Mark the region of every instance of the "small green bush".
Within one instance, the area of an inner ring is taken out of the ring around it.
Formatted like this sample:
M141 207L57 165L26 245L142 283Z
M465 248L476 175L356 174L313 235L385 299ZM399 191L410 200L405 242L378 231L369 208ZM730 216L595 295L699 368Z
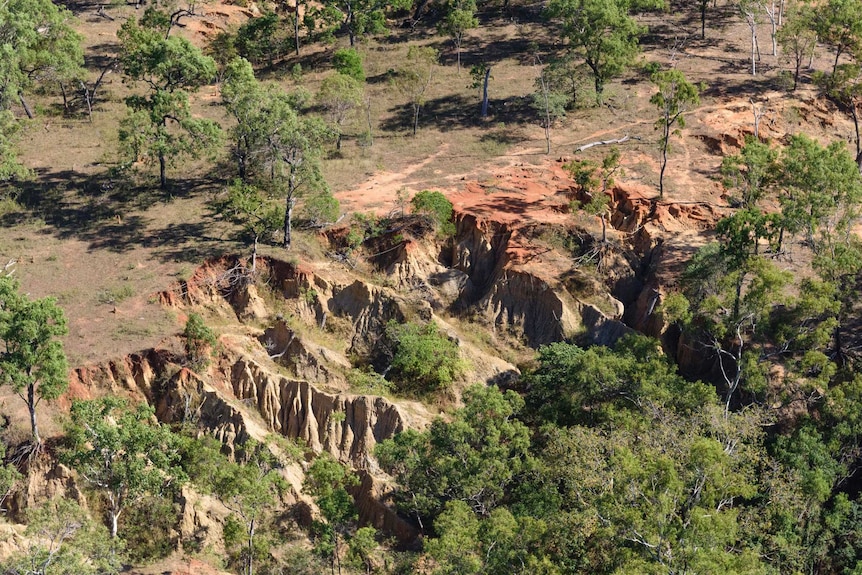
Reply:
M212 350L216 343L216 335L205 323L202 317L196 313L191 313L186 323L183 335L187 356L194 367L204 367L208 364Z
M398 391L420 394L432 393L450 388L456 378L460 377L466 369L466 363L461 359L458 345L440 332L435 323L419 324L412 321L401 325L391 321L386 327L386 335L393 343L394 350L389 374Z
M335 51L333 55L332 63L335 70L340 73L351 77L360 82L365 82L365 73L362 62L362 58L357 50L350 48L344 48Z
M455 232L455 228L453 218L453 205L441 192L437 191L424 190L418 193L412 198L411 203L412 209L414 213L422 213L431 217L434 221L438 229L439 233L445 237L452 236Z
M352 390L358 393L376 395L389 395L392 391L392 384L381 375L369 368L364 369L354 369L347 373L347 379Z
M124 284L121 286L102 290L97 293L97 301L102 304L116 304L128 299L134 295L134 290L132 286L128 284Z

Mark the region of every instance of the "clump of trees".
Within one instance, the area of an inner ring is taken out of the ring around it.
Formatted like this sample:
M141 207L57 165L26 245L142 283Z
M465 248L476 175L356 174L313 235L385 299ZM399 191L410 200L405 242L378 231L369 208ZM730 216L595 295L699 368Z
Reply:
M314 223L333 221L338 214L338 204L326 184L321 171L321 157L324 144L332 138L332 132L317 118L305 116L298 112L296 100L277 87L263 85L255 78L253 69L246 60L236 59L228 65L222 90L222 97L228 111L238 122L231 132L232 147L240 179L258 186L272 197L280 197L284 203L283 245L287 250L291 247L294 212L298 201L302 200L309 220Z

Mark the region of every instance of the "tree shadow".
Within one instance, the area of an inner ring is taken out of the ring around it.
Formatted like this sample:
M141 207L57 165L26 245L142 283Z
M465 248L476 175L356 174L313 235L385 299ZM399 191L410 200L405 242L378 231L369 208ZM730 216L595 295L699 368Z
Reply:
M142 243L142 247L152 249L157 257L165 261L180 261L190 263L195 263L221 255L225 250L225 238L212 236L208 233L211 226L211 222L198 222L172 223L149 234Z
M419 130L424 125L433 125L442 131L446 131L471 126L475 123L473 110L477 107L473 99L469 99L462 95L457 94L436 98L428 101L420 107L419 120ZM380 128L387 131L398 131L406 129L412 129L413 121L413 108L408 104L393 107L389 109L391 115L381 123Z
M17 200L28 211L29 216L12 213L0 217L0 225L9 226L23 223L35 217L44 221L46 226L41 232L62 239L75 239L87 242L90 250L104 250L121 253L140 247L154 249L158 257L172 260L195 257L198 253L215 254L215 243L224 240L207 237L204 232L205 222L198 224L171 224L160 230L152 230L152 218L147 216L147 209L159 202L171 202L174 198L189 197L205 189L211 189L219 179L216 175L172 181L171 187L164 191L155 186L137 182L130 175L118 175L108 172L91 175L71 170L53 171L44 168L37 169L34 179L17 184L19 192ZM194 248L185 244L193 237Z

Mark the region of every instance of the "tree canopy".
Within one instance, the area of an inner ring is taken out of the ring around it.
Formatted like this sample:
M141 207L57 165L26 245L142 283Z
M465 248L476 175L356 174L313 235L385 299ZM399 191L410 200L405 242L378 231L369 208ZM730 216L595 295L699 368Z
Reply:
M187 93L213 81L217 75L215 62L189 41L179 36L165 37L161 30L140 24L132 18L122 25L118 35L121 45L119 58L125 75L134 81L143 82L148 91L145 96L135 95L126 98L129 114L121 121L119 135L121 146L134 161L142 160L146 163L157 163L159 167L159 181L163 189L167 187L167 167L184 156L197 157L206 152L212 152L221 141L221 130L218 124L211 120L193 117Z
M647 30L633 18L631 13L633 9L659 8L664 4L657 0L650 2L633 2L629 0L552 0L547 7L547 14L553 20L559 22L572 50L576 52L589 68L593 77L597 101L601 103L606 82L619 75L634 63L636 57L639 53L638 38Z
M60 338L68 332L64 313L53 297L32 300L25 294L20 294L17 282L9 277L0 277L0 359L0 382L9 386L24 401L28 408L32 439L36 446L42 443L35 411L42 400L56 399L68 389L68 365Z

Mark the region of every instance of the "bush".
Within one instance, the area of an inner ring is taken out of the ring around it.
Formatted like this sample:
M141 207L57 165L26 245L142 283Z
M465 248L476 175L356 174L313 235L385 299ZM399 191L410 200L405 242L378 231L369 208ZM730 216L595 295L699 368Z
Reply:
M466 364L460 357L458 345L440 332L435 323L421 324L411 322L404 324L390 322L386 329L386 335L393 343L394 350L389 374L398 391L422 394L448 389L457 377L462 375L466 368Z
M365 75L361 55L355 49L347 48L336 50L333 56L332 63L335 70L340 73L351 77L360 82L365 82Z
M125 542L129 559L135 564L146 563L164 558L171 554L177 545L173 534L178 524L178 512L172 501L164 497L149 496L129 507L125 514L121 516L119 534Z
M347 373L348 382L352 390L358 393L376 395L388 395L391 391L391 382L388 381L381 375L369 368L367 369L353 369Z
M411 203L412 209L414 213L421 213L429 216L434 222L440 234L447 237L455 234L455 228L453 218L453 205L441 192L437 191L424 190L418 193L412 198Z
M319 226L336 221L340 213L340 204L330 191L326 191L311 195L306 198L302 207L301 214L308 222L311 226Z
M186 352L192 365L196 367L205 367L208 363L211 352L216 343L216 335L205 323L202 317L196 313L191 313L186 323L183 335Z

